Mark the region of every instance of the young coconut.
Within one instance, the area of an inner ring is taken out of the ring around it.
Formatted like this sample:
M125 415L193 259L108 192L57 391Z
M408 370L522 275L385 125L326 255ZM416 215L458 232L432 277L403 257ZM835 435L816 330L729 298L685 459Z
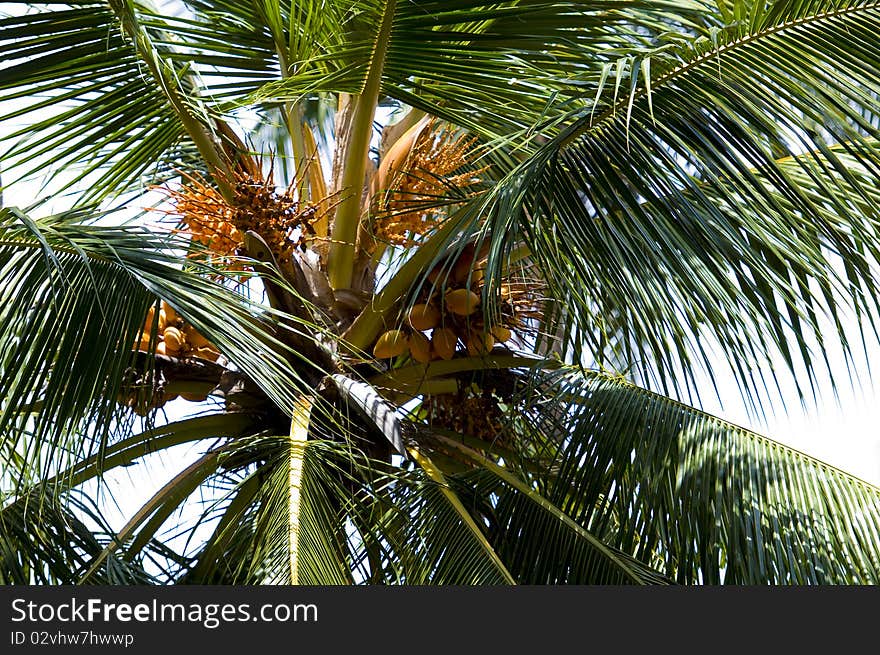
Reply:
M447 328L435 328L432 334L431 342L434 353L444 360L449 360L453 358L458 338L454 332Z
M473 357L487 354L494 347L495 339L491 333L471 330L468 335L466 342L467 352Z
M179 395L179 397L190 402L202 402L207 400L209 393L181 392Z
M409 323L414 329L419 331L431 329L438 325L441 317L439 310L432 305L428 304L417 304L412 307L409 314Z
M468 244L461 253L453 267L452 273L452 277L455 282L464 283L470 274L475 258L475 248L473 244Z
M469 289L462 288L452 290L446 293L445 298L445 303L447 310L455 314L463 316L467 316L475 312L480 302L480 297L474 292Z
M163 335L166 351L170 354L174 354L179 352L183 349L184 343L184 338L181 332L175 327L169 327L171 326L165 328Z
M144 332L140 337L135 349L143 352L147 352L149 347L150 340L150 336L149 332Z
M151 306L148 311L144 324L143 329L146 334L152 331L156 311L155 306Z
M189 324L184 326L183 333L186 342L193 348L205 348L211 346L210 342L191 325Z
M210 347L199 347L201 348L196 348L194 353L197 358L204 359L210 361L216 361L220 356L219 352Z
M499 343L504 343L510 340L512 336L512 332L509 328L499 325L498 325L491 328L491 333Z
M424 363L430 362L432 358L431 343L425 335L420 332L415 332L410 335L408 340L410 352L412 356L417 362Z
M382 334L378 339L373 351L374 356L380 359L392 358L400 355L406 352L409 347L408 341L406 336L401 330L393 329Z

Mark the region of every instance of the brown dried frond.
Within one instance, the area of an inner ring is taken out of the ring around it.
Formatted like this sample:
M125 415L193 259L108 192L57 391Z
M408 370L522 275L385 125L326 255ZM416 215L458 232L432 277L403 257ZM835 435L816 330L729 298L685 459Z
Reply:
M442 208L463 201L472 193L469 188L480 182L480 176L489 166L473 169L468 166L473 156L473 147L477 138L437 128L433 119L417 136L405 160L399 165L393 164L393 174L387 179L387 188L377 190L373 205L374 233L379 240L398 245L410 246L416 243L415 236L425 234L439 225L443 219Z

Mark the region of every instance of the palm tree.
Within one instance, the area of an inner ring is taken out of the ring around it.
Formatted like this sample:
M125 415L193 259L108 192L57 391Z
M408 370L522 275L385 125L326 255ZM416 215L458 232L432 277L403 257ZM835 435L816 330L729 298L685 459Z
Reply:
M880 489L794 450L699 410L700 399L724 376L735 380L759 414L765 389L792 379L807 399L823 366L826 344L851 353L876 337L876 265L880 251L880 8L874 0L750 1L377 0L277 2L74 0L35 4L4 1L0 23L4 137L2 162L7 193L40 173L54 205L0 208L0 583L384 584L877 583L880 579ZM142 469L163 452L174 462L188 443L198 449L156 493L126 488L142 507L115 526L99 483L121 471ZM854 312L866 329L857 338L844 329L844 314Z

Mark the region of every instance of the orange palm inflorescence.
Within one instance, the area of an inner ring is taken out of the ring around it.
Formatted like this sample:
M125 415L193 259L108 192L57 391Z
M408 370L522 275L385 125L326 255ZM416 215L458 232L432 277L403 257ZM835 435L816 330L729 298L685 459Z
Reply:
M259 177L247 172L239 171L234 174L233 184L234 194L233 202L228 202L217 188L197 176L187 176L187 182L178 189L165 189L173 208L164 212L179 220L178 232L188 235L202 249L193 251L194 257L203 254L212 260L227 263L231 268L240 270L244 266L238 259L247 231L254 231L264 239L279 263L289 261L295 250L305 248L309 238L315 235L311 227L318 217L318 206L301 202L293 190L293 185L280 192L273 181L273 173Z
M381 169L377 178L384 188L377 189L372 204L374 234L379 241L394 245L407 246L417 245L417 236L422 236L438 227L445 215L441 208L466 200L469 189L480 182L479 176L489 167L474 168L470 165L473 155L474 138L437 129L434 121L430 121L416 134L408 152L397 155L401 160L386 162L387 171Z

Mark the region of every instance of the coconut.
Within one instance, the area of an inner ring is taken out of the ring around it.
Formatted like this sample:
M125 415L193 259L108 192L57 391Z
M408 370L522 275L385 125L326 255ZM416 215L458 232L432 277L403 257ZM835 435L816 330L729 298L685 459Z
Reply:
M409 346L406 335L400 330L393 329L382 334L377 341L373 351L376 357L382 359L395 357L406 352Z
M174 309L169 304L164 301L161 303L159 327L163 331L166 326L176 326L179 317Z
M467 316L475 312L480 302L480 297L475 293L469 289L462 288L452 290L446 293L445 298L445 304L448 311L463 316Z
M409 323L415 329L420 331L434 328L440 321L440 313L438 309L431 305L427 304L418 304L413 306L409 314Z
M136 347L137 350L146 352L148 351L150 340L150 333L143 333L140 338L138 343Z
M494 338L491 333L476 331L470 331L466 340L466 345L469 355L474 357L486 354L491 350L495 342Z
M431 361L431 344L427 337L420 332L414 332L409 337L408 341L411 355L417 361L421 363L427 363Z
M208 347L211 345L209 341L194 328L194 326L188 324L184 326L183 334L187 343L194 348L203 348Z
M219 352L209 347L200 347L195 350L195 355L196 357L210 361L215 361L219 358L220 354Z
M151 306L148 311L144 324L143 328L144 332L149 333L153 328L153 324L155 316L155 306Z
M437 328L433 330L431 341L434 353L444 360L448 360L452 358L454 354L458 338L453 331L447 328Z
M183 348L184 342L184 338L181 332L175 327L169 327L171 326L165 328L163 334L166 350L170 353L174 353L178 352Z
M508 341L512 338L512 333L510 329L506 327L498 325L491 328L492 335L496 338L498 342L503 343Z
M473 266L475 255L475 247L470 243L462 252L458 259L455 263L453 268L452 275L453 279L457 282L462 283L466 281Z
M182 398L190 402L202 402L206 400L209 394L205 393L198 393L182 392L178 395Z

